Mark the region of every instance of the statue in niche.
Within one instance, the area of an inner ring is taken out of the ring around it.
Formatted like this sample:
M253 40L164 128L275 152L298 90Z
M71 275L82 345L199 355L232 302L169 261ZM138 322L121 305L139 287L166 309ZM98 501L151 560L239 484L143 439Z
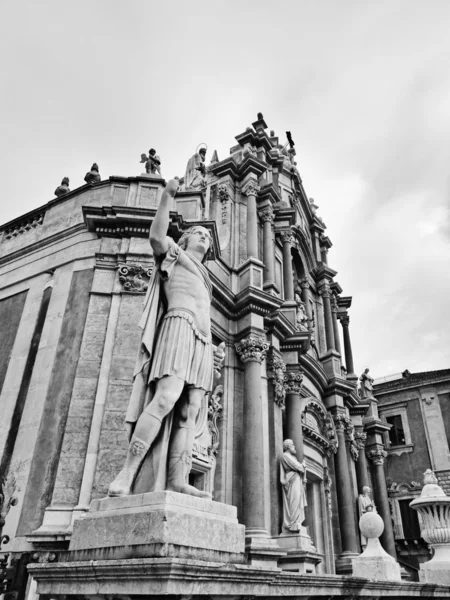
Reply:
M309 320L306 311L306 305L301 299L300 295L297 292L295 295L295 302L297 303L296 322L296 326L299 331L308 331L308 322Z
M206 168L205 161L207 149L204 145L188 160L184 180L184 186L185 190L192 189L203 189L206 185Z
M362 489L362 493L358 497L358 507L359 517L360 517L367 512L377 512L375 506L371 497L371 488L365 485ZM367 540L365 536L360 532L361 546L364 548L367 544Z
M60 185L56 188L55 192L54 192L57 197L60 197L70 192L69 185L69 178L65 176L62 180Z
M145 168L147 176L156 177L161 177L161 172L160 168L161 162L160 157L156 155L156 149L150 148L148 158L145 153L141 154L141 159L140 163L145 163Z
M211 238L207 228L194 226L182 235L178 244L166 234L169 224L169 211L179 186L177 179L167 183L150 230L150 241L156 261L148 287L142 318L139 325L142 329L141 346L135 370L132 392L126 418L130 441L124 467L109 487L109 496L120 496L149 491L170 490L202 497L212 498L210 494L189 485L187 480L191 464L196 420L204 395L212 390L213 372L220 370L224 357L224 342L217 347L213 346L211 336L210 309L212 288L208 273L203 263L210 248Z
M304 460L301 464L296 457L296 450L292 440L286 439L283 443L283 454L280 461L280 481L282 486L283 506L283 518L282 533L298 533L303 529L302 524L305 519L305 507L307 506L306 491L306 464Z
M373 384L374 380L369 374L369 368L366 368L359 378L360 384L360 397L363 399L373 398Z
M84 181L89 184L90 183L96 183L101 181L101 177L99 173L99 168L97 164L98 163L93 163L93 164L90 171L85 175Z

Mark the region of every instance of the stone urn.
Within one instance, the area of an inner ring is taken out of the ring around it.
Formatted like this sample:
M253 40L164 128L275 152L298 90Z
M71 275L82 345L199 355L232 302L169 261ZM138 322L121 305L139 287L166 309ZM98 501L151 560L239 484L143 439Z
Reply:
M420 517L421 533L422 537L434 551L434 555L431 560L421 565L419 573L420 581L446 585L450 585L450 499L438 484L436 476L430 469L424 473L424 485L420 497L410 503L410 507L418 511Z

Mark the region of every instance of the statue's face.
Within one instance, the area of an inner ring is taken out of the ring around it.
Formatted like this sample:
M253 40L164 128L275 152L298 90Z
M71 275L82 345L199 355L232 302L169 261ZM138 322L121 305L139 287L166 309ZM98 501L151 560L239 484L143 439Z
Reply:
M203 227L199 226L194 228L189 237L187 247L187 251L192 250L203 253L205 256L210 247L211 241L211 237L209 231Z

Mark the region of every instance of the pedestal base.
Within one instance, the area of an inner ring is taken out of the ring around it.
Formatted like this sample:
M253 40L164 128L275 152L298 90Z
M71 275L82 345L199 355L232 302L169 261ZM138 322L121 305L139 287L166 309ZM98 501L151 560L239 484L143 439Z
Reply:
M246 530L245 545L245 549L247 556L247 564L251 566L262 567L265 569L274 569L279 570L278 565L279 558L286 556L286 551L280 548L276 540L271 538L266 530Z
M316 572L316 565L322 561L323 557L316 550L311 539L307 533L305 527L297 534L282 534L276 539L279 546L287 552L286 556L280 558L278 565L282 570L293 571L304 574L311 574Z
M368 539L366 550L359 556L352 560L352 568L353 576L367 578L376 581L401 581L401 577L400 566L392 556L385 552L377 538Z
M73 532L68 553L64 560L73 561L135 558L142 557L165 557L198 559L216 562L228 562L241 563L245 562L245 527L237 522L237 511L235 507L183 494L164 491L114 498L108 498L93 501L89 511L85 516L74 523Z
M419 581L423 583L431 583L450 586L450 544L429 544L434 550L434 557L429 561L420 565L419 576Z

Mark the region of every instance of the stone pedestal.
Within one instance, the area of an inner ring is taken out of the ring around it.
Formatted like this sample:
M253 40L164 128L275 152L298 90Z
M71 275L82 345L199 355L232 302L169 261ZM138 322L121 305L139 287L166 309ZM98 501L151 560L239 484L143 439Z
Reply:
M174 492L162 491L93 501L87 515L75 522L67 560L72 561L161 557L185 558L211 561L241 563L245 562L245 527L237 522L237 511L235 507L208 500Z
M309 535L306 533L306 529L304 528L297 534L282 534L276 539L280 548L287 552L286 556L280 558L278 562L279 567L283 570L290 571L296 571L302 574L310 574L316 572L316 565L322 561L323 557L316 550Z
M378 539L368 539L367 547L363 553L352 561L352 572L354 577L363 577L367 579L379 581L401 581L401 576L400 567L394 558L383 549Z
M352 560L352 568L353 576L358 577L362 577L377 581L401 581L401 575L400 566L394 558L384 550L380 543L378 538L382 534L384 527L383 519L376 512L366 512L361 517L359 521L361 532L367 539L367 544L366 548L362 554Z

